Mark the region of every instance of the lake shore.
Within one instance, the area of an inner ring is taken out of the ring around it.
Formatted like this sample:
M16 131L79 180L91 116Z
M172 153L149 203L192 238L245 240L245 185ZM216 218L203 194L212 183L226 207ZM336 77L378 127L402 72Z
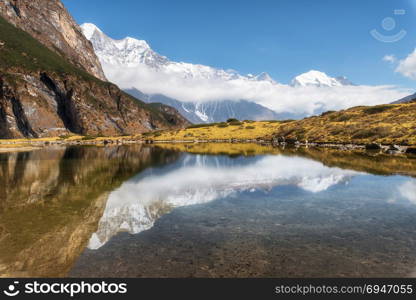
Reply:
M244 139L237 138L223 139L194 139L172 140L149 139L141 136L105 137L98 137L94 138L88 137L75 136L66 139L58 138L23 139L7 140L0 140L0 153L30 151L36 150L50 146L86 146L84 145L97 146L125 145L132 144L224 144L250 144L269 145L275 147L289 147L324 148L348 151L358 150L365 151L379 151L388 154L416 154L416 146L410 145L385 145L374 143L368 144L338 143L308 143L291 140L287 141L282 141L278 139L264 139L260 138Z
M87 145L103 146L106 145L114 145L131 144L144 143L144 140L137 136L108 137L100 137L78 136L71 136L64 138L57 137L47 138L21 139L8 139L0 140L0 152L8 152L25 151L34 150L49 146L64 146Z

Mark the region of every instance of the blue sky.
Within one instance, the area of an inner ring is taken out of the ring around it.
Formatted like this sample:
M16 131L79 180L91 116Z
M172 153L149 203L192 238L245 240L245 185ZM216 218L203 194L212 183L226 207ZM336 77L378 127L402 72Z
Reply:
M134 37L148 41L154 50L168 57L172 60L203 64L225 69L234 69L243 74L267 72L279 82L287 83L295 76L314 68L327 73L332 76L345 75L358 84L378 85L383 84L394 84L411 88L416 87L416 82L394 72L394 66L382 60L385 55L393 54L400 59L407 57L416 48L416 0L353 0L349 1L323 0L266 0L250 1L246 0L210 1L188 0L125 0L113 1L91 0L65 0L63 1L78 23L90 22L95 24L111 37L115 38ZM383 43L373 38L369 33L373 28L385 35L392 35L406 29L407 35L396 43ZM392 17L396 22L395 28L388 31L383 28L380 22L387 17ZM394 9L405 9L406 15L394 15Z

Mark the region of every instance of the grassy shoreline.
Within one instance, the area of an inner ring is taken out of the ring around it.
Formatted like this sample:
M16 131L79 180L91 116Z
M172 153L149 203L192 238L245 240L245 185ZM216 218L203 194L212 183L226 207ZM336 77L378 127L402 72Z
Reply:
M209 124L196 124L183 129L156 131L149 132L133 136L105 137L73 136L33 139L0 140L0 148L4 148L8 145L13 145L17 148L28 146L42 146L59 144L66 145L90 145L138 143L267 143L281 145L291 145L336 148L347 150L356 149L382 150L390 153L416 153L416 120L414 116L416 112L416 102L382 105L368 107L364 106L354 107L346 110L335 112L328 112L301 120L273 121L252 121L248 120L242 121L231 119L226 122Z
M40 149L40 148L48 146L61 145L65 146L68 145L92 145L123 144L142 143L144 142L140 135L132 136L104 137L85 136L73 135L75 136L55 137L40 138L22 139L6 139L0 140L0 152L8 152L23 151Z
M414 116L416 112L416 101L402 104L390 104L374 106L360 106L336 112L331 110L320 115L298 120L253 122L255 121L233 121L222 123L194 125L185 129L148 133L146 137L150 142L221 142L225 141L244 142L252 142L266 141L283 144L315 145L319 146L326 145L354 145L358 146L377 145L404 147L416 147L416 120Z

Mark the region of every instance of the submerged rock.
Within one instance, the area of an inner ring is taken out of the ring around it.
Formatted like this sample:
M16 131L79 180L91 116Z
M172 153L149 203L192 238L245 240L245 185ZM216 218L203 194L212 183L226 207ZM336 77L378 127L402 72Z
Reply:
M369 144L368 143L365 147L366 150L381 150L382 148L383 147L379 144L373 143Z
M406 153L409 154L416 154L416 147L409 147L408 149L407 147Z

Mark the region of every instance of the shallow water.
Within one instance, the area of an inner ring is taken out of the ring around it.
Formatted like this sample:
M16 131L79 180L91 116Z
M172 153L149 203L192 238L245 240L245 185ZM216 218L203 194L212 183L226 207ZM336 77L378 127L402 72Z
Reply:
M142 277L408 277L416 274L416 179L416 157L391 156L375 153L358 153L313 149L281 149L256 145L228 145L166 145L159 147L136 146L51 148L25 153L0 154L0 186L5 187L0 197L0 275L8 276Z

